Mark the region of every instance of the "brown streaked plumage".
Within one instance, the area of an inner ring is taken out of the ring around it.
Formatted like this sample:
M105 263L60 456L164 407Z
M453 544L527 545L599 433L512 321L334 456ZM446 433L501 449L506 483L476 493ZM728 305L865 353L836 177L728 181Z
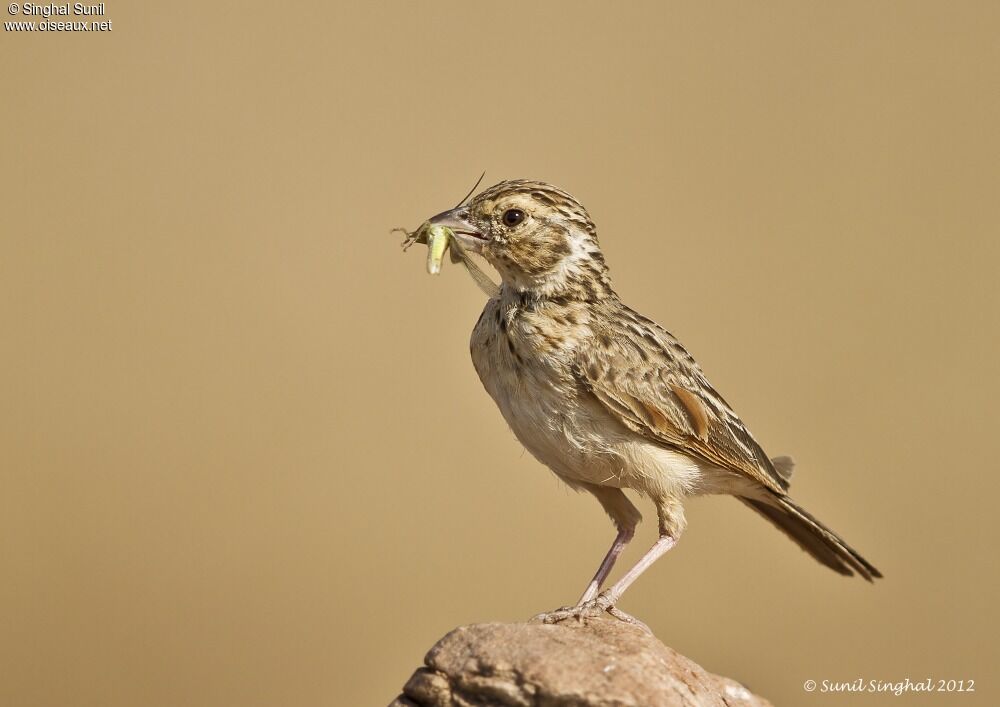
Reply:
M709 383L693 358L672 335L621 302L613 289L593 223L585 209L569 194L543 182L519 180L498 183L462 206L431 218L431 223L451 227L464 247L479 253L499 271L503 282L498 296L489 299L471 337L472 360L483 383L522 445L573 488L593 493L619 529L615 541L577 606L543 615L549 622L605 609L626 618L614 605L631 582L677 541L685 526L683 500L696 494L731 494L765 517L820 562L845 575L857 573L869 581L882 575L839 537L788 497L792 463L788 457L769 459L738 416ZM598 593L619 554L632 537L641 515L622 490L631 489L651 499L657 508L660 538L635 567L605 592Z

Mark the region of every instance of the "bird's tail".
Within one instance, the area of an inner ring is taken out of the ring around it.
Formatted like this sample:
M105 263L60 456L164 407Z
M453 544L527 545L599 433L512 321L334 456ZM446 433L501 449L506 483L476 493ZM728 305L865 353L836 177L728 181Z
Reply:
M882 574L835 533L786 496L775 494L767 502L743 497L739 499L763 516L782 531L819 562L841 574L851 576L856 572L870 582L875 578L881 578Z

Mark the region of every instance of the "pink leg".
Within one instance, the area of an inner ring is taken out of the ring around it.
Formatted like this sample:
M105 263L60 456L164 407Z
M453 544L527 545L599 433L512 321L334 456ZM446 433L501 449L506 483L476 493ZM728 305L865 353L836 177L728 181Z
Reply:
M597 572L577 604L578 607L595 598L604 582L611 571L620 555L634 535L634 528L625 528L618 531L611 547L604 558Z
M658 559L676 544L676 539L669 535L661 535L647 553L616 583L610 588L601 594L601 600L610 606L614 606L628 587L647 569Z
M657 510L659 518L659 538L635 565L615 584L595 597L594 594L608 575L616 560L633 534L637 519L633 516L630 523L619 525L620 530L596 574L577 606L568 607L536 616L533 620L551 625L572 618L579 621L584 617L598 616L606 612L623 621L635 624L649 630L644 624L617 608L616 604L626 590L658 559L675 545L685 526L683 511L679 503L657 498ZM638 515L629 502L629 509ZM618 495L627 502L619 490ZM599 500L603 498L595 492Z
M638 625L649 632L649 628L645 624L617 608L616 603L627 588L660 557L676 544L676 539L670 535L662 535L650 549L617 583L594 598L587 599L606 576L625 543L621 542L619 547L620 533L580 603L575 607L569 607L538 615L532 619L549 624L556 623L571 618L579 620L584 616L593 616L608 612L621 621Z

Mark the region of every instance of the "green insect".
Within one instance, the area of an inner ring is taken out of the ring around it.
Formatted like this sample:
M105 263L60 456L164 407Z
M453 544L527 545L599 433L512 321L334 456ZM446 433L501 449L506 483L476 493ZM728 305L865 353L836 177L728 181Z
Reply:
M499 288L487 274L472 260L450 228L424 222L418 229L412 232L402 228L396 228L391 231L405 233L403 245L404 251L415 243L426 244L428 248L427 263L428 274L439 274L445 251L450 250L450 258L453 263L462 262L477 285L489 298L499 295Z
M429 274L440 274L441 262L445 252L454 236L452 230L444 226L435 225L427 228L426 235L428 247L427 264L427 269Z

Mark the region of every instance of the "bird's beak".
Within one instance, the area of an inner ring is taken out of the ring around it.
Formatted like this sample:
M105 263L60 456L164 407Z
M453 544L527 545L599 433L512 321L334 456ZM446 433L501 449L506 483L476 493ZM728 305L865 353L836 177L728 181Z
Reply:
M429 223L433 226L443 226L452 230L456 237L460 239L462 245L472 249L476 252L481 252L482 246L488 241L488 237L470 223L467 210L461 207L437 214L429 219Z

